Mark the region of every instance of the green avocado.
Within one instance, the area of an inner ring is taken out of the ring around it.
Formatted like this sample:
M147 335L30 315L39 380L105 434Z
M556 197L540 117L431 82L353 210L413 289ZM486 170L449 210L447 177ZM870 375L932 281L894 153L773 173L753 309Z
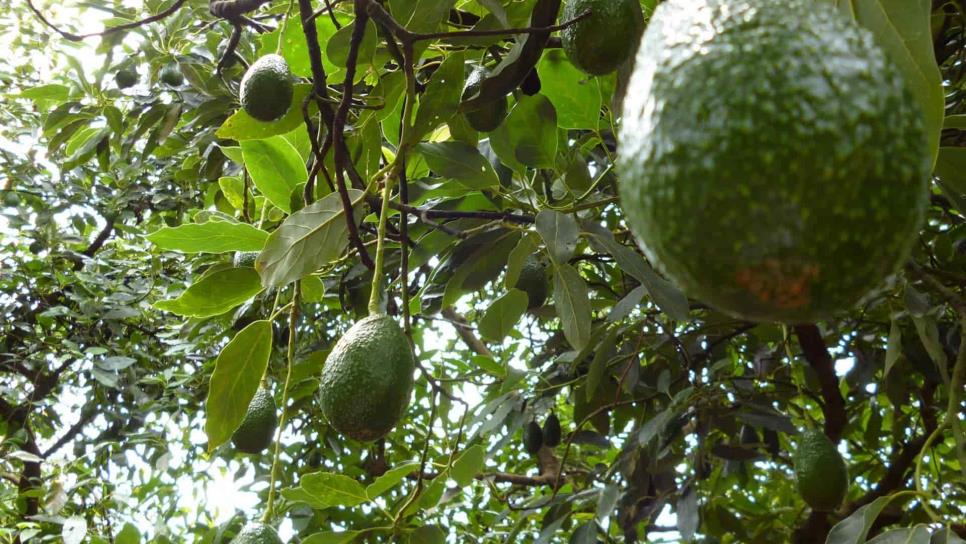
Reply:
M247 525L232 539L231 544L282 544L282 541L272 527L261 523L251 523Z
M246 414L242 422L233 434L231 440L237 450L246 453L255 454L260 453L272 443L277 423L277 406L271 393L265 387L259 387L249 404Z
M721 311L746 320L797 323L813 322L852 308L899 268L909 251L922 222L927 201L930 165L921 113L893 63L875 43L871 34L844 18L825 3L806 0L670 0L658 6L643 37L624 102L618 150L619 191L626 220L651 262L690 296Z
M528 309L538 308L544 304L547 298L548 292L548 284L544 265L535 257L532 256L527 258L522 267L515 287L524 291L528 296Z
M240 88L240 101L245 111L252 117L258 120L267 122L275 120L283 116L292 105L294 91L293 76L285 59L279 55L270 54L261 57L252 64L246 72L241 81Z
M119 69L115 74L115 81L118 88L123 89L134 86L138 81L138 76L135 70L127 68Z
M799 492L806 503L816 510L825 511L835 510L843 501L848 491L848 472L844 461L832 442L821 431L808 431L802 435L798 442L798 447L793 455L794 469Z
M502 122L507 115L508 107L508 101L506 95L500 99L485 103L479 108L465 112L465 116L471 127L480 132L489 132L495 130ZM480 67L472 71L467 78L463 93L463 99L470 98L478 92L483 81L489 74L485 68Z
M590 15L567 27L561 33L562 48L569 59L577 68L591 75L603 75L615 70L632 55L639 42L644 25L643 14L638 0L568 0L564 7L562 19L567 22L590 10Z
M178 65L176 64L169 64L162 69L159 76L160 81L165 84L172 87L178 87L184 84L184 77Z
M360 441L373 441L386 435L401 419L409 405L415 368L415 359L407 337L392 317L380 314L369 316L357 322L336 342L323 367L320 381L319 394L322 411L331 426L344 435Z

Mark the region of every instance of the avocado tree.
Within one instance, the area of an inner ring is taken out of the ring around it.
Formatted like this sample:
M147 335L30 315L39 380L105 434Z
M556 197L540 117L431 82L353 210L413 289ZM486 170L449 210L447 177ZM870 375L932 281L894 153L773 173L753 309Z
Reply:
M2 102L0 127L0 542L306 542L649 542L956 543L966 538L966 12L956 0L385 0L176 0L59 2L24 0L0 16Z

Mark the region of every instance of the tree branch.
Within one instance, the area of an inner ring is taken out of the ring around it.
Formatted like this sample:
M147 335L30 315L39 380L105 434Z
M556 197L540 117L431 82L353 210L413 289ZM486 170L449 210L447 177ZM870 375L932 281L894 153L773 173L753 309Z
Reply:
M838 442L841 438L847 419L844 400L839 389L837 376L835 375L834 364L819 330L813 323L809 325L798 325L794 328L806 360L816 373L819 381L824 402L822 406L824 417L824 433L834 442Z
M448 319L452 321L459 335L471 350L481 355L492 357L493 355L492 351L477 337L469 326L466 319L451 308L444 308L441 313Z
M155 15L148 17L144 19L111 27L99 32L83 34L75 34L60 29L50 21L36 8L31 0L27 0L28 7L43 24L64 38L70 41L81 41L89 37L104 36L117 32L134 28L160 20L176 12L184 4L186 0L178 0L168 8Z

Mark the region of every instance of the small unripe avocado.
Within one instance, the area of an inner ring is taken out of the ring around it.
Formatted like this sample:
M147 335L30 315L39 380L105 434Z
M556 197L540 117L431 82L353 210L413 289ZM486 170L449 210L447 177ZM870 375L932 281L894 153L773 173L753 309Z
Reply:
M135 70L128 68L124 68L117 71L115 75L115 81L119 89L125 89L134 86L138 80L138 76Z
M276 120L284 115L292 105L294 91L293 76L287 63L281 55L269 54L258 59L247 70L240 83L240 101L245 111L252 117L258 120L267 122Z
M497 100L485 103L479 108L466 112L465 116L471 127L480 132L489 132L496 129L502 122L507 115L508 105L508 100L505 96ZM480 67L472 71L467 78L462 97L466 99L476 94L479 90L483 80L489 75L485 68Z
M250 523L243 528L232 540L230 544L283 544L275 530L271 527L265 524L259 523Z
M848 471L843 459L833 444L825 434L819 431L806 431L799 440L797 449L793 456L794 467L798 489L802 497L814 510L824 511L834 510L843 502L848 490Z
M323 367L319 387L319 398L323 414L334 429L351 438L362 441L373 441L386 435L401 419L409 406L415 368L415 358L407 338L395 320L388 315L376 314L358 321L336 342Z
M551 413L545 422L543 428L543 443L550 448L555 447L560 443L561 437L561 427L560 422L555 413Z
M160 81L165 84L174 87L180 87L184 82L184 77L178 65L176 64L169 64L162 69L159 76Z
M528 310L542 306L546 302L548 291L548 284L544 265L535 257L531 256L527 258L522 267L517 281L515 287L524 291L528 296Z
M14 191L5 191L3 201L5 206L14 207L20 205L20 198L18 193Z
M562 47L566 55L577 68L591 75L602 75L613 71L629 58L636 49L644 26L643 13L637 0L568 0L564 7L562 19L566 21L573 19L588 11L590 15L564 29L561 34Z
M535 421L530 421L524 429L523 436L525 450L532 455L536 455L544 443L543 433L539 424Z
M231 440L237 450L245 453L254 454L261 453L272 443L277 424L277 407L273 396L266 388L259 387L249 404L246 414L242 422L233 434Z

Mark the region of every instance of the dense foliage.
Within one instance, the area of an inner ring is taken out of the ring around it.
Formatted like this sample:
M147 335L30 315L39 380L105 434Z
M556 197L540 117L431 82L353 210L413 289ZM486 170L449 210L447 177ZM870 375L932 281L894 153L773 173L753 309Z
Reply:
M560 0L358 0L348 1L170 0L31 1L9 5L0 19L2 103L0 121L0 542L229 542L246 524L263 518L289 542L621 542L650 541L858 543L886 531L899 542L956 542L966 537L966 429L962 417L966 292L966 9L955 0L822 0L869 30L894 61L923 109L935 163L927 221L903 270L859 307L828 321L792 326L736 320L686 297L647 263L623 221L614 169L617 127L631 65L590 77L567 60L554 24L564 24ZM393 315L412 340L417 362L412 400L400 423L383 439L364 444L331 429L317 397L322 366L335 341L371 308ZM793 457L801 431L820 428L837 446L849 468L848 497L834 512L814 512L801 498L793 474ZM293 105L279 121L258 122L241 110L237 91L247 64L280 52L296 78ZM230 439L263 381L278 404L278 441L260 455L237 452ZM231 483L258 496L258 503L219 513L211 489ZM509 94L508 116L488 134L473 129L466 116L503 100ZM464 94L465 77L481 67L490 75ZM641 0L645 18L657 2Z

